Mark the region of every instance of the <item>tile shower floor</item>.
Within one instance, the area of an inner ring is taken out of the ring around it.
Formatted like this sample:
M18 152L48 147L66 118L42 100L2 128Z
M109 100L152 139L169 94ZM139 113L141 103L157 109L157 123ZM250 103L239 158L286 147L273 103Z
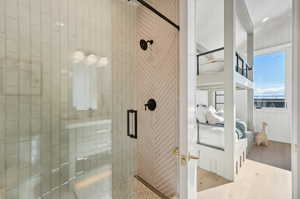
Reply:
M106 166L108 167L103 167L100 169L96 171L92 172L88 175L86 175L80 179L76 180L78 181L74 183L74 189L73 191L76 196L76 199L110 199L112 198L111 193L111 170L110 166ZM136 195L136 199L160 199L160 197L158 196L139 181L135 178L134 184L135 188L134 189L134 195ZM70 194L70 192L65 194L62 198L67 199L75 199ZM92 197L91 195L92 192Z

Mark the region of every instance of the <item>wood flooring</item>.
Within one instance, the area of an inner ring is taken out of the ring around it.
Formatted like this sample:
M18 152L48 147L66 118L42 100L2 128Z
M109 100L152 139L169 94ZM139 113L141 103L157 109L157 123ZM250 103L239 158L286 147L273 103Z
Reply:
M291 185L292 181L291 176L291 172L287 170L275 167L250 160L246 160L245 164L241 170L235 182L229 182L214 174L201 170L198 176L198 189L200 189L198 193L198 199L291 199L292 197ZM205 179L205 177L209 178L211 179Z

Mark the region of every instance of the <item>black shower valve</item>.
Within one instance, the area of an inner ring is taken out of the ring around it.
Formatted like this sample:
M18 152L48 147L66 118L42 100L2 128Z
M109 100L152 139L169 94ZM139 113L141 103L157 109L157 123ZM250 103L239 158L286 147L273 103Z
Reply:
M140 46L142 50L146 51L148 49L149 45L152 46L154 42L153 40L147 40L147 41L143 39L141 39L140 42Z
M150 99L149 99L147 103L145 105L145 110L147 110L147 109L151 111L154 111L155 110L157 105L156 106L156 101L152 98Z

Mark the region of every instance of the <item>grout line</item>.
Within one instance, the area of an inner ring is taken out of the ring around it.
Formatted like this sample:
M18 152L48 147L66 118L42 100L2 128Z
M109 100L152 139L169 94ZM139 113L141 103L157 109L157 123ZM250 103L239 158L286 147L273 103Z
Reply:
M143 179L139 176L137 175L133 176L140 182L153 192L155 194L161 198L164 199L170 199L158 190Z

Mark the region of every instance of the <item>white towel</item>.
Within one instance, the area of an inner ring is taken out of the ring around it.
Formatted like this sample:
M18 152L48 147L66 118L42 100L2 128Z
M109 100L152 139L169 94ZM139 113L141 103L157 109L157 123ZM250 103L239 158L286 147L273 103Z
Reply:
M93 65L87 66L84 62L80 62L80 63L73 64L73 106L78 110L96 110L97 108L97 73L95 65Z

